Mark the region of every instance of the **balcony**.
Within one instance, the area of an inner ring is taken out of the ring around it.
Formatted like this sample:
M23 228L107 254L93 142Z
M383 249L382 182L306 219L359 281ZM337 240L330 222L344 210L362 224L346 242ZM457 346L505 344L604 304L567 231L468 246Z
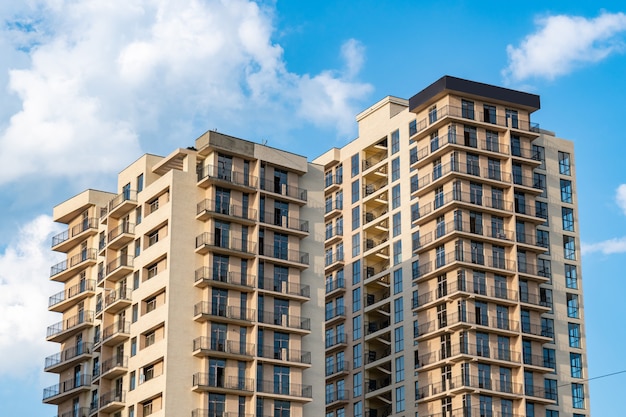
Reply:
M103 361L100 365L100 378L113 379L121 375L125 374L128 370L128 356L114 356Z
M345 292L345 278L336 278L338 279L331 280L327 280L325 286L325 290L326 296L329 296L336 292Z
M71 368L77 364L86 361L92 357L93 347L93 343L82 342L74 346L66 349L53 355L49 356L45 359L44 372L61 373Z
M337 361L326 365L325 370L325 374L326 378L333 377L345 374L349 372L349 362L345 361Z
M458 233L470 234L472 239L476 239L476 237L483 237L489 241L496 240L498 245L504 245L511 246L513 243L513 232L496 225L487 225L483 227L483 223L475 223L456 221L451 221L447 223L438 223L434 232L430 232L420 237L414 247L414 252L421 253L432 248L436 244L441 244L442 242L451 238Z
M263 191L280 195L280 196L289 198L293 202L299 204L305 204L307 201L307 190L299 187L278 182L273 179L268 179L264 181L261 181L261 190Z
M123 287L116 289L111 289L106 295L104 299L104 311L108 313L114 314L118 312L131 305L132 301L131 292L132 294L132 289Z
M107 236L108 247L112 249L117 250L123 247L134 240L135 236L134 237L135 226L133 223L123 222L122 223L110 231Z
M254 379L248 378L240 378L233 376L226 377L223 375L219 375L207 373L197 373L193 375L193 391L198 392L203 392L208 391L227 394L252 395L255 387Z
M281 263L287 266L292 266L300 268L306 268L309 264L309 253L297 250L287 248L286 246L260 245L259 248L259 255L270 258L275 262Z
M511 362L517 364L521 364L521 354L509 349L497 348L493 348L486 344L457 344L420 356L418 365L420 369L432 368L441 366L441 361L447 364L469 359L474 360L478 359L485 360ZM510 367L511 364L504 364Z
M388 360L391 354L391 349L388 347L384 347L386 348L375 350L370 350L366 351L365 360L365 364L368 365L376 363L380 361L384 361Z
M101 344L107 346L113 346L118 344L124 341L130 337L130 327L131 323L128 321L118 321L113 324L107 327L103 330Z
M466 208L473 211L477 205L489 211L494 210L496 215L503 216L511 216L513 213L513 202L502 199L495 199L474 193L452 191L445 194L437 194L432 202L426 203L420 207L416 220L418 224L422 224L436 216L440 210L452 203L460 203L470 205Z
M346 334L342 333L329 337L325 337L325 348L327 351L335 348L344 347L346 346L347 340Z
M418 179L417 188L415 191L417 196L420 196L440 185L441 181L446 179L449 174L457 174L463 178L473 181L476 178L481 178L487 183L492 183L499 187L506 187L511 185L511 174L507 172L503 172L499 169L493 168L483 168L481 172L479 164L468 164L456 162L452 163L441 164L433 166L432 172L426 174Z
M258 177L250 175L240 172L231 170L227 170L222 167L217 167L213 165L207 165L202 167L198 167L197 174L198 183L197 185L203 188L207 188L213 184L221 184L231 188L248 191L258 188Z
M389 181L386 177L377 181L369 183L363 185L363 198L365 199L370 196L376 194L382 190L387 186Z
M78 241L97 233L98 225L98 218L85 218L77 224L61 233L58 234L52 237L51 247L53 251L66 252L78 243Z
M84 269L95 264L97 259L97 250L92 248L89 249L81 250L81 252L51 267L50 274L50 279L59 282L64 282L73 275L77 274Z
M527 176L521 175L523 174L513 173L513 184L518 188L522 188L522 191L533 193L538 195L543 193L544 189L541 183L536 182L533 177Z
M193 340L193 348L194 356L201 357L209 356L213 357L234 358L240 360L252 360L252 357L255 353L255 345L239 341L225 340L208 337L200 337Z
M362 161L362 171L364 172L377 165L381 162L387 159L388 154L387 150L383 150L376 153L368 157Z
M327 392L325 394L325 402L326 406L332 406L336 404L343 403L348 403L350 396L350 390L338 390Z
M230 271L222 271L215 267L201 267L195 271L195 284L197 287L204 288L208 286L231 289L235 289L239 291L248 292L252 291L256 283L256 277L242 272Z
M112 282L115 282L127 275L133 273L134 258L131 256L121 256L116 258L110 262L106 266L106 279Z
M108 204L108 216L114 218L120 218L126 214L137 206L137 192L132 190L126 190L114 197Z
M310 331L311 327L309 318L302 317L288 314L282 314L273 312L261 311L258 315L258 322L267 325L271 325L289 329L293 331L308 332Z
M438 254L435 260L421 265L418 270L416 278L421 280L434 273L438 273L452 269L457 263L475 265L480 265L484 268L487 268L499 271L506 271L510 273L515 271L515 263L501 256L491 257L493 256L485 256L481 253L477 252L469 252L455 251L445 254Z
M258 287L259 289L294 297L310 299L310 285L301 284L296 282L284 281L278 279L266 277L260 280Z
M230 221L234 220L246 224L254 224L257 218L257 213L256 209L250 208L244 208L243 206L231 204L209 199L206 199L197 204L197 219L204 221L212 217L224 219Z
M528 278L541 283L548 282L551 278L551 271L549 266L543 265L539 265L535 263L531 262L518 262L517 269L519 274L524 276Z
M343 199L337 199L333 200L329 198L325 203L325 212L324 216L326 221L342 213L343 207Z
M89 391L91 390L91 376L84 374L75 379L73 378L62 382L44 389L43 392L43 402L46 404L51 404L58 405L66 401L72 397L82 392Z
M90 408L91 407L80 407L77 412L73 410L59 414L55 417L89 417L90 413L91 413Z
M515 201L514 210L515 208L515 213L518 217L523 216L523 220L536 224L540 225L545 223L547 218L547 212L538 211L536 206L522 203L524 201Z
M477 326L488 327L490 332L504 334L509 336L513 333L519 333L519 322L512 320L508 320L505 318L489 316L485 314L477 315L472 312L459 313L455 312L446 315L442 315L440 318L418 325L418 337L427 336L430 338L443 333L448 329L454 330L464 328L477 328Z
M63 312L75 305L79 302L91 296L95 295L95 290L96 284L95 280L83 280L78 284L64 290L50 297L49 298L49 305L48 310L56 312Z
M283 396L294 397L291 399L295 401L302 400L308 401L312 398L312 389L311 385L306 385L290 383L283 380L284 381L258 381L256 388L257 393L270 394L274 396Z
M311 353L307 351L296 350L296 349L283 348L275 346L261 346L258 350L257 355L258 357L268 359L279 362L289 362L291 366L299 366L297 365L306 366L311 365Z
M338 242L342 239L343 235L343 226L338 227L328 228L327 228L325 232L325 245L332 245Z
M328 274L344 266L344 254L343 250L337 250L334 252L330 251L326 251L324 260L325 262L325 273Z
M454 299L464 294L473 295L477 298L492 298L495 303L512 305L516 304L518 297L517 291L509 290L504 286L488 286L483 282L479 282L459 280L439 289L424 293L419 295L413 307L420 309L443 298Z
M295 217L289 217L285 215L281 215L280 213L267 212L265 213L261 213L260 220L261 223L272 226L281 231L285 231L294 233L300 236L306 236L309 232L309 222Z
M369 263L365 264L364 269L364 275L366 280L370 279L389 270L390 264L388 261L383 261L376 263Z
M113 391L106 392L100 395L99 404L99 413L112 413L121 409L125 407L125 396L126 392L118 390L111 390Z
M390 322L389 318L375 321L369 321L365 323L365 335L368 336L377 333L381 331L390 331Z
M337 306L337 307L330 309L326 309L325 313L325 317L326 325L329 325L334 322L341 319L345 320L346 316L345 313L345 307L343 306Z
M193 409L190 417L258 417L253 414L244 414L237 412L219 412L214 410L204 409ZM272 416L258 416L261 417L274 417Z
M544 312L551 310L553 306L553 303L545 297L541 296L540 294L534 293L530 293L527 291L521 291L519 294L519 300L520 302L530 306L535 307Z
M224 321L222 322L235 321L244 322L250 325L255 316L255 310L237 306L227 306L224 304L213 304L207 301L203 301L194 305L194 316L196 321L205 321L209 320L214 321Z
M364 212L363 217L363 222L364 228L366 224L373 222L380 219L388 213L387 205L383 205L383 206L370 210Z
M364 304L366 311L370 307L378 304L384 301L387 302L389 301L390 293L389 288L388 288L375 292L368 292L364 297Z
M94 311L83 311L78 314L55 324L47 328L47 335L46 339L47 341L59 343L93 325L94 319Z
M366 394L368 394L379 390L382 389L388 388L391 384L391 378L389 377L383 377L385 378L375 379L370 379L366 380Z
M343 182L343 176L341 175L326 175L325 178L325 190L324 188L325 193L330 193L335 191L340 187Z
M554 339L554 329L540 324L531 323L523 320L521 324L521 330L526 336L528 338L535 336L535 338L544 342Z
M514 383L508 381L496 380L469 375L467 376L458 376L451 379L436 383L427 385L419 388L417 398L418 401L428 399L429 401L436 399L430 397L439 397L444 395L448 392L452 392L456 391L469 389L471 391L477 390L495 392L500 396L513 399L517 399L524 395L522 384Z
M237 256L250 258L254 257L256 250L256 242L234 238L226 234L204 232L196 237L196 253L205 254L211 251L218 253L233 254Z
M530 367L541 368L540 371L547 372L552 372L556 371L556 364L554 360L550 360L549 358L537 355L527 353L523 353L523 363L526 367Z
M367 408L365 411L365 417L387 417L391 415L392 411L391 406L381 408L377 409L373 408ZM470 417L468 416L463 416L466 417Z

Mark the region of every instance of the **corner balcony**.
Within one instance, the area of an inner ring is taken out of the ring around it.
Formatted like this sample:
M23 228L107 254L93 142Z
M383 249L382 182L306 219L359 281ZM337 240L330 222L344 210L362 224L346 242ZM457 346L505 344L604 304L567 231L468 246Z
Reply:
M362 162L362 170L365 174L369 170L375 167L383 161L387 159L388 155L388 151L385 149L369 155L368 154L364 155L367 156Z
M110 249L117 250L125 246L131 242L135 239L135 225L132 223L122 223L110 231L107 236L107 244Z
M250 175L246 175L245 173L232 170L227 170L222 167L218 167L213 165L206 165L208 166L199 167L197 173L198 187L207 188L212 185L224 185L229 188L236 189L248 192L257 188L258 186L258 177Z
M93 355L93 343L82 342L74 346L73 346L62 351L47 357L45 360L44 371L52 373L61 373L73 367L78 364L91 359Z
M233 289L244 292L249 292L253 291L256 283L256 276L240 272L230 271L222 271L214 267L201 267L195 271L195 286L202 288L208 287L208 286L220 288Z
M307 195L307 190L296 186L276 182L274 179L269 179L261 182L260 190L265 192L279 195L289 200L294 203L302 205L306 204L308 196Z
M312 400L312 389L311 385L306 385L290 383L284 380L282 381L258 381L256 387L257 395L266 396L262 394L269 394L272 396L282 397L287 400L298 401L303 401L307 402Z
M130 274L133 272L134 258L133 256L121 256L116 258L110 262L106 266L106 279L112 282L116 282L125 276ZM97 282L100 283L101 279Z
M53 251L66 252L81 241L90 236L97 234L98 224L98 218L88 218L82 220L80 223L52 237L51 247Z
M309 333L311 329L311 324L309 318L297 316L289 314L281 314L273 312L264 311L260 311L258 315L258 324L268 325L279 331L282 329L300 333Z
M125 374L128 370L128 357L126 356L120 357L114 356L103 361L100 365L100 379L114 379L120 376Z
M296 282L284 281L270 277L259 279L258 288L259 290L263 290L299 299L303 301L310 298L310 285L302 284Z
M204 409L198 409L200 408L192 410L191 417L258 417L253 414L244 414L237 412L219 412L214 410ZM259 416L262 417L274 417L272 416Z
M78 284L64 290L50 297L49 298L49 311L60 312L65 311L74 306L81 301L87 298L95 295L96 281L94 280L84 280Z
M230 236L217 233L204 232L196 237L196 253L201 254L206 254L210 252L219 253L229 255L233 255L241 257L252 258L255 256L256 248L256 242L234 238Z
M473 181L480 177L484 183L507 189L511 184L511 174L507 172L503 172L499 169L493 168L483 168L482 172L477 161L475 164L467 164L459 162L452 163L440 164L433 166L432 172L426 174L419 178L416 187L412 192L415 196L419 197L441 185L445 181L450 181L452 177Z
M233 322L237 322L243 325L251 325L255 317L255 310L236 306L227 306L224 304L213 304L207 301L203 301L194 305L194 320L201 322L208 321Z
M106 392L100 395L99 403L99 407L98 411L101 413L113 413L124 408L126 404L125 396L126 392L119 390L111 390L113 391Z
M130 338L130 327L131 323L128 321L117 321L112 325L108 326L103 330L102 335L102 340L96 345L105 346L114 346ZM96 346L97 349L100 346Z
M308 267L309 263L309 253L288 248L284 246L264 245L259 245L259 255L275 263L283 264L284 265L304 269Z
M243 342L230 340L225 340L208 337L199 337L193 340L193 354L197 357L219 357L228 359L228 358L246 361L252 360L256 352L255 345Z
M233 394L249 396L253 395L255 386L254 379L248 378L240 378L233 376L227 377L223 375L218 375L207 373L197 373L193 375L192 388L193 392L205 392L209 391L213 393Z
M137 207L137 191L131 190L126 190L119 194L108 203L108 216L114 218L120 218L129 212Z
M284 216L277 213L268 212L264 213L261 213L260 219L260 223L271 226L268 229L274 229L283 232L291 233L303 237L307 236L309 232L309 222L295 217Z
M127 288L121 287L123 288L114 289L110 290L106 295L104 299L104 311L111 314L114 314L130 306L132 302L131 294L133 289Z
M80 332L92 326L94 322L94 311L83 311L76 315L48 327L46 340L52 342L59 343Z
M245 208L241 205L227 204L226 203L210 199L205 199L197 204L197 212L196 219L204 221L210 218L214 218L227 220L249 225L253 225L256 221L257 217L257 210L252 208Z
M525 337L525 338L538 340L544 343L554 340L554 330L553 328L536 323L531 323L526 321L522 321L521 326L521 330Z
M90 249L83 250L70 258L52 266L50 272L50 279L57 282L64 282L69 278L90 266L96 265L97 257L97 249L90 248Z
M365 264L363 272L366 280L372 279L377 276L384 273L388 273L390 265L389 261L384 261L380 262L374 263L369 263Z
M301 367L303 368L311 366L311 352L273 346L262 346L258 349L257 356L260 358L268 359L268 361L277 364L286 364L293 367Z
M43 402L46 404L51 404L58 405L83 392L87 392L91 390L91 376L83 374L76 378L69 379L44 389L43 392Z

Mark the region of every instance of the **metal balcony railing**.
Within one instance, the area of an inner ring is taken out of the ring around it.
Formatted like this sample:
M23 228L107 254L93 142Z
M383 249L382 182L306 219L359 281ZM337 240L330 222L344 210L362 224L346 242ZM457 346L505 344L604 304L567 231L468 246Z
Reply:
M292 262L308 265L309 263L309 253L293 249L289 249L285 246L273 245L264 245L259 245L259 255L287 261Z
M247 274L242 272L232 271L222 271L215 267L201 267L195 271L195 281L207 280L226 283L246 287L254 287L256 280L256 276Z
M237 320L252 321L254 320L255 310L237 306L228 306L224 304L213 304L207 301L203 301L194 305L194 315L206 315L220 317Z
M296 186L276 182L274 179L266 179L265 181L261 181L261 190L267 191L307 202L307 190Z
M198 215L204 212L227 215L227 216L234 217L245 220L256 220L257 216L257 210L253 208L245 208L240 205L229 204L219 201L208 199L206 199L197 204L197 213Z
M67 300L69 300L83 293L91 291L95 291L96 284L96 280L85 280L54 295L49 298L49 308Z
M270 212L261 213L260 222L293 230L304 232L309 232L309 222L306 220L302 220L297 218L280 215L276 213Z
M49 338L68 330L70 330L83 324L92 323L94 322L94 311L83 311L76 315L68 318L62 321L48 327L47 330L47 337Z
M198 167L197 172L197 178L199 182L207 178L222 181L242 186L253 188L257 188L258 184L258 177L251 175L247 175L241 172L231 170L227 170L221 167L217 167L213 165L205 165L207 166Z
M256 345L238 341L226 340L208 337L200 337L193 340L193 350L208 350L216 352L220 352L237 355L252 356L255 352L255 346Z
M310 320L311 319L288 314L283 314L272 312L263 311L259 311L258 318L258 322L262 323L275 325L290 328L303 330L307 330L307 331L311 329Z
M263 289L280 293L284 294L300 296L306 297L310 297L310 286L305 284L295 283L297 282L284 281L271 277L267 277L260 280L258 285L259 289Z

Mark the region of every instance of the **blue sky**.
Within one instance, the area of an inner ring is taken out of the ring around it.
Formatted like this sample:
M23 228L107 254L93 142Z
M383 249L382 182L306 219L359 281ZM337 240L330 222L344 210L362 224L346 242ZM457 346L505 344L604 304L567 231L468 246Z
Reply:
M332 146L341 146L357 136L354 115L388 94L408 98L444 74L535 92L541 96L542 108L533 117L541 126L575 142L587 330L589 378L626 369L625 336L615 327L626 288L622 264L626 251L626 182L622 157L626 152L626 141L621 133L626 89L626 9L622 2L604 1L602 10L592 1L529 1L522 3L451 1L443 3L407 1L310 1L270 2L181 0L159 3L147 0L130 0L115 5L105 0L35 0L27 2L3 2L0 9L0 200L3 214L0 218L0 384L2 415L53 416L55 407L41 405L42 388L56 383L54 376L42 373L44 357L55 352L57 345L44 343L45 327L60 319L45 309L48 297L62 288L47 280L49 267L61 258L49 250L50 235L63 229L50 221L52 206L87 188L114 189L116 173L143 153L167 154L176 147L187 147L205 130L212 129L282 148L314 158ZM615 415L626 374L590 382L593 415Z

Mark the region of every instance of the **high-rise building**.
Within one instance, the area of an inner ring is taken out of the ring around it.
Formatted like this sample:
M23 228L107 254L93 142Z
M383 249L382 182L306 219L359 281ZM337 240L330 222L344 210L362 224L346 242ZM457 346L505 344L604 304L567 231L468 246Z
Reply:
M325 280L326 284L325 391L326 417L374 417L401 416L438 417L589 416L587 377L573 145L531 122L531 114L540 108L540 96L446 76L407 100L388 96L357 116L359 137L340 149L333 148L313 161L325 167Z
M541 106L537 95L445 76L408 100L389 96L358 115L359 137L341 148L332 148L309 164L304 157L210 131L198 138L194 148L178 149L165 158L146 154L119 174L117 193L88 190L54 208L54 219L69 228L52 240L52 249L67 254L67 260L52 267L50 279L63 283L63 291L50 298L50 310L64 314L61 322L48 328L48 340L60 343L60 352L46 359L45 370L59 374L59 384L44 390L44 402L58 405L58 416L318 417L325 408L326 417L590 417L589 409L573 145L531 122L531 115Z
M323 269L323 170L297 155L210 131L195 141L195 148L177 149L166 157L144 155L119 174L117 194L88 190L54 207L54 220L69 225L66 231L52 238L52 250L67 254L67 259L51 268L50 279L63 284L63 290L49 299L49 309L63 314L60 322L47 328L47 340L60 344L60 352L45 359L45 371L59 374L59 384L44 389L43 402L57 405L59 417L107 416L116 417L171 416L201 417L304 416L304 409L322 415L324 404L312 402L313 396L321 396L324 375L312 365L323 362L323 281L319 278Z

